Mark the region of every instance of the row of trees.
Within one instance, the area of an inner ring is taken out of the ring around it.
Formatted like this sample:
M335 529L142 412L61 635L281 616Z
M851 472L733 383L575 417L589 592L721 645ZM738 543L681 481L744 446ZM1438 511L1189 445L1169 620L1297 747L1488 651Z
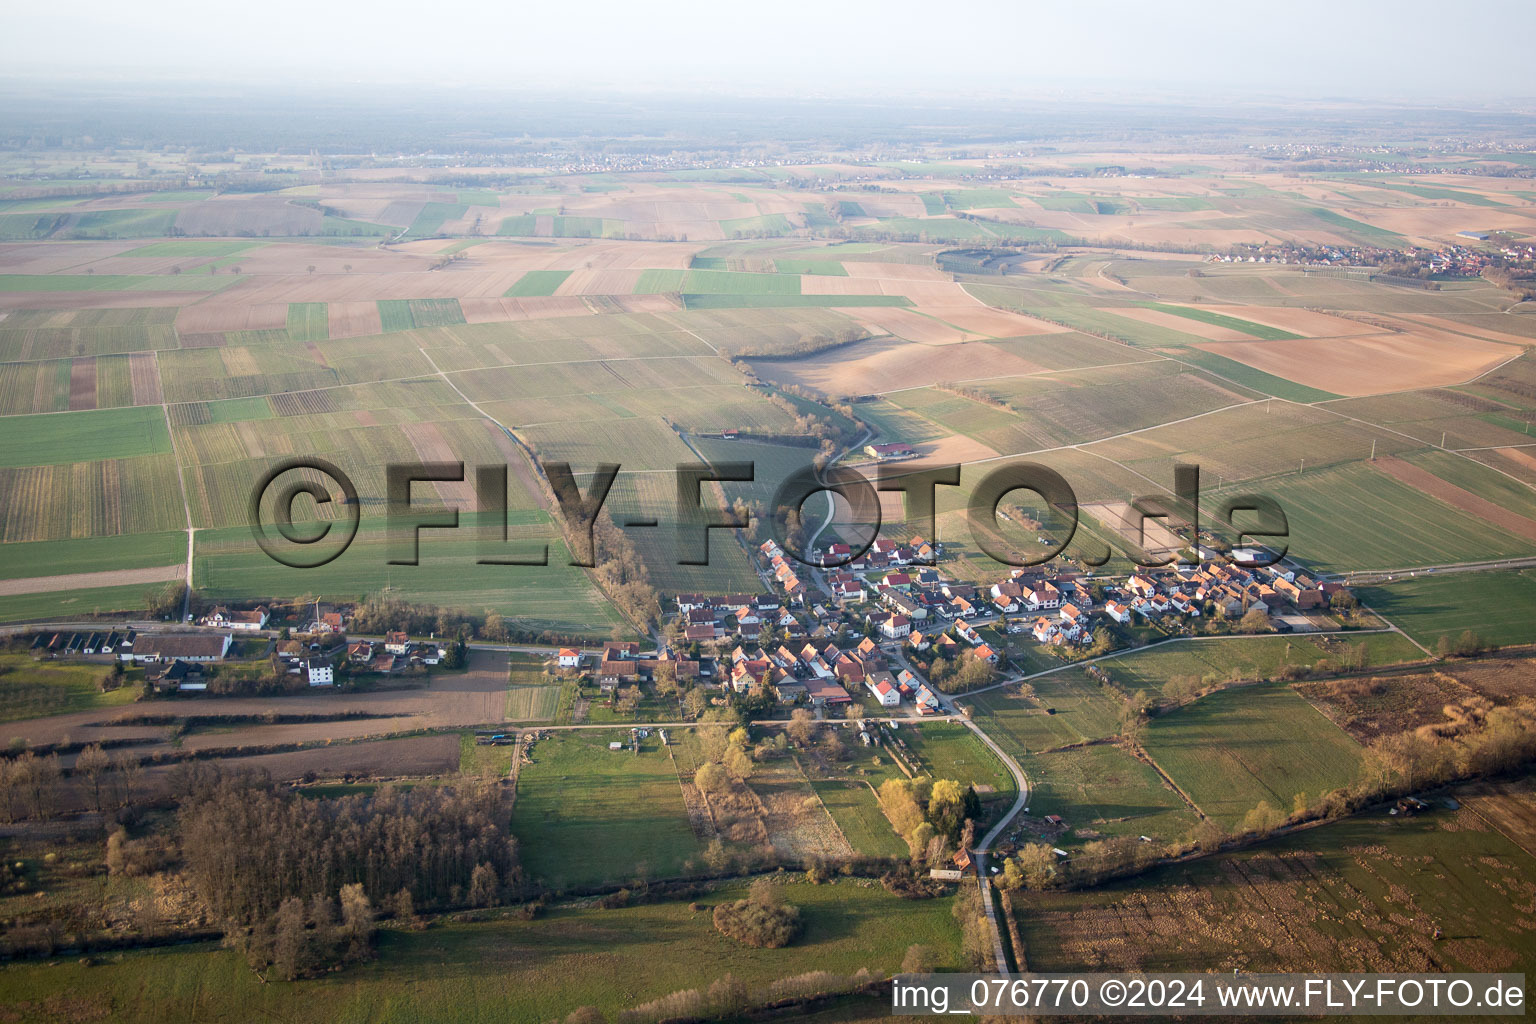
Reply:
M41 756L26 750L18 756L0 761L0 813L8 822L29 818L48 819L61 809L63 795L61 781L63 773L57 753ZM121 808L131 803L142 774L142 767L137 757L125 751L113 756L97 745L85 747L77 757L71 774L79 779L84 801L91 810L99 812Z

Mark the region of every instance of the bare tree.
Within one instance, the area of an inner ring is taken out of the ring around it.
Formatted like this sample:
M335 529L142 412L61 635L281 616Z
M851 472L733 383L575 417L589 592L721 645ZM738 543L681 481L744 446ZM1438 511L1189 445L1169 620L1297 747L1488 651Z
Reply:
M126 806L132 802L135 786L142 776L142 767L137 758L125 750L115 757L113 766L119 806Z
M81 751L75 762L74 773L84 778L91 791L93 811L100 812L102 808L102 789L105 773L111 769L111 760L99 744L92 744Z

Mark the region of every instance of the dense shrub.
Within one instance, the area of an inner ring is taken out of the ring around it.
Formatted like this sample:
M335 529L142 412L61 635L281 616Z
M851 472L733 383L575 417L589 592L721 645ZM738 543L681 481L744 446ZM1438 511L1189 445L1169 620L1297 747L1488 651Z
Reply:
M779 902L771 883L761 881L754 884L749 898L718 905L714 911L714 922L717 929L723 934L745 944L761 948L780 948L789 944L799 932L801 925L799 908Z

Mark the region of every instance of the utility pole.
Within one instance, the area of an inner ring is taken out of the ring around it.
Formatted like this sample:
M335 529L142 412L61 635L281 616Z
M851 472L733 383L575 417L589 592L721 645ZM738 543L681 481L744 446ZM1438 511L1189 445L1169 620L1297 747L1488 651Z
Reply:
M1303 457L1300 461L1299 476L1304 472L1305 461Z
M1442 431L1442 441L1440 446L1443 450L1445 448L1448 431Z
M1373 439L1372 444L1372 448L1371 452L1370 461L1374 462L1376 459L1376 441L1377 440Z

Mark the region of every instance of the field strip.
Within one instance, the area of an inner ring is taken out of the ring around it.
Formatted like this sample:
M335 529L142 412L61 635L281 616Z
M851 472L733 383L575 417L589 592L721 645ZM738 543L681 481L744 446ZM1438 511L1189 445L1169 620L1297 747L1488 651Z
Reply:
M1024 373L996 375L985 377L956 379L953 383L962 384L1040 376L1047 376L1055 374L1084 372L1098 369L1138 365L1168 361L1166 356L1153 358L1087 366L1035 371ZM933 387L933 385L918 385L918 386L894 389L877 393L883 396L910 391L923 390ZM942 348L947 346L925 346Z
M1324 411L1356 423L1376 428L1398 436L1412 442L1414 446L1431 448L1464 458L1475 464L1491 470L1528 489L1534 489L1530 483L1492 465L1480 462L1456 449L1447 448L1437 444L1427 443L1420 439L1386 425L1328 409ZM1312 403L1308 407L1318 409L1325 403Z
M710 342L692 330L687 328L681 328L684 332L689 334L711 349L711 351L718 355L718 349Z
M1432 387L1446 388L1463 387L1474 383L1508 364L1526 355L1528 350L1522 349L1515 354L1465 380L1436 385ZM1399 389L1396 391L1373 392L1369 397L1376 398L1400 394L1411 394L1430 389L1425 387ZM1303 403L1315 408L1334 402L1343 401L1361 397L1344 395L1337 398L1323 400L1313 403Z
M691 358L705 359L702 355L660 355L646 356L611 357L576 360L561 360L544 362L495 364L463 370L436 371L436 376L442 377L446 374L475 373L490 370L545 366L577 365L591 363L686 359ZM269 397L280 394L305 394L394 383L401 383L429 379L435 374L416 374L405 377L360 381L293 390L242 395L242 398ZM18 413L0 415L0 419L16 416L34 416L61 415L80 410L54 410L46 412ZM194 405L208 400L200 399L190 401L164 403L168 405ZM697 385L703 387L721 385Z
M989 458L977 460L966 465L976 465L996 461L1068 450L1085 450L1089 446L1179 424L1189 422L1220 413L1256 404L1271 399L1255 399L1251 401L1242 402L1181 418L1069 445L1056 446L1051 448L1004 454Z
M178 474L178 482L183 503L187 541L187 552L185 566L185 587L181 619L185 620L187 616L193 584L195 533L189 503L184 470L175 441L175 433L169 414L169 405L162 403L161 407L172 448ZM155 369L156 377L162 380L163 391L163 378L156 351L155 356Z
M1444 449L1453 453L1461 453L1475 451L1486 451L1488 450L1499 451L1506 449L1518 449L1532 447L1536 447L1536 442L1525 443L1474 447Z
M1496 504L1451 483L1427 471L1389 455L1378 459L1377 469L1435 498L1525 539L1536 542L1536 521Z
M181 579L188 570L185 562L171 565L133 569L81 573L52 576L0 580L0 597L106 587L159 583Z

